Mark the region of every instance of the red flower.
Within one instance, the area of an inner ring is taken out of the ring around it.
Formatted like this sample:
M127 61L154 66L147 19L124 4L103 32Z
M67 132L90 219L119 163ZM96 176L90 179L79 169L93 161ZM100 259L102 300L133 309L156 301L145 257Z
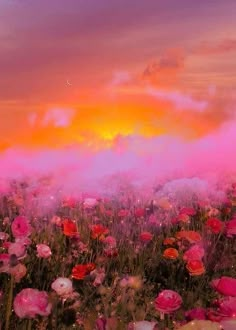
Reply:
M153 236L150 232L142 232L140 235L140 240L143 242L148 242L152 240Z
M69 219L65 219L62 223L62 226L64 235L71 237L73 236L77 236L78 234L77 228L75 222L73 222L73 221Z
M180 214L184 214L190 216L192 216L196 214L196 212L194 208L189 208L185 207L180 210Z
M224 224L223 223L223 222L216 218L211 218L207 220L206 224L207 228L209 228L210 229L212 233L217 234L221 232Z
M105 235L109 233L109 230L105 227L103 225L97 224L99 225L92 225L91 228L91 237L94 239L103 239Z
M87 263L89 264L82 264L74 266L72 270L72 278L73 278L77 280L83 280L91 271L95 269L95 264L91 263Z
M139 208L134 211L136 212L134 212L136 217L144 217L145 215L145 209L141 208Z

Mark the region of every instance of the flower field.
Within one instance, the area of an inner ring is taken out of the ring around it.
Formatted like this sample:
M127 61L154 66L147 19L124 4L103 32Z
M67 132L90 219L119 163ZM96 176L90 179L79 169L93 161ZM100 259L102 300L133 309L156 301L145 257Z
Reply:
M185 203L169 196L138 198L135 192L128 192L109 197L57 198L49 209L38 202L39 193L30 189L27 185L14 182L10 191L0 197L0 321L2 329L51 329L144 330L159 329L206 330L217 329L232 330L236 328L236 184L229 184L225 190L226 198L221 202L208 199L203 200L194 195Z

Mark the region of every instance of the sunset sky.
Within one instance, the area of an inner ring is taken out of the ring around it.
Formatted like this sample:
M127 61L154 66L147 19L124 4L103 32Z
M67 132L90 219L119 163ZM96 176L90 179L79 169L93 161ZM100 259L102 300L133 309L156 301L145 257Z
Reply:
M116 144L122 136L136 136L151 137L166 135L193 140L216 131L227 121L234 120L235 112L236 68L236 0L163 0L23 0L0 0L0 150L15 146L20 146L32 148L51 147L56 148L71 145L79 145L97 147Z

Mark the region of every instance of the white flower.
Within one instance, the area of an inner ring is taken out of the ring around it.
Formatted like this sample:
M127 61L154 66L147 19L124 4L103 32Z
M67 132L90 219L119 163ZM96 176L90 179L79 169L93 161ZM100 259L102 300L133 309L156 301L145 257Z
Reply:
M61 277L59 277L51 284L51 288L56 291L56 293L60 296L65 296L70 295L73 291L72 283L70 279Z

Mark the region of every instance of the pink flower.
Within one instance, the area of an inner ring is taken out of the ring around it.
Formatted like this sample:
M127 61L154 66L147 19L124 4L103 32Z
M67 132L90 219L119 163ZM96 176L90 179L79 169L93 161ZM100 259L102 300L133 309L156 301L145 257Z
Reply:
M24 264L19 263L15 266L10 268L9 273L14 276L14 279L16 283L19 283L22 278L26 275L27 271L27 270Z
M13 254L16 255L17 258L23 258L26 254L26 249L24 245L20 243L11 243L8 248L8 254L11 255Z
M211 218L207 220L206 225L206 226L212 233L217 234L221 232L223 228L224 224L223 222L216 218Z
M59 277L52 283L51 288L56 291L56 293L60 296L65 296L70 295L73 291L72 283L70 279L62 277Z
M96 198L87 198L85 199L83 204L85 208L92 208L98 204L98 202Z
M235 317L236 319L236 297L226 297L221 300L220 299L219 306L219 312L222 316L227 317Z
M197 260L201 260L203 258L204 254L204 249L198 245L194 245L188 249L184 254L183 259L186 261Z
M236 296L236 279L231 277L223 276L222 278L216 279L211 282L212 287L218 292L223 295L228 296Z
M128 330L151 330L158 329L156 323L154 322L152 322L144 320L143 321L139 321L131 323L128 326Z
M190 208L189 206L189 208L185 207L181 209L179 213L182 214L184 214L189 216L193 216L197 213L196 212L194 208Z
M177 292L170 290L163 290L157 297L155 300L155 306L158 311L164 313L169 314L177 310L181 307L182 302L182 298L181 297Z
M196 320L194 319L201 320L205 320L206 318L206 310L203 308L202 308L198 307L200 308L195 308L186 312L185 315L188 321L189 320Z
M9 271L10 263L10 255L8 254L0 254L0 273L3 272L7 272Z
M236 328L236 318L231 318L233 319L223 319L220 323L220 324L222 328L222 329L227 330L235 330Z
M44 291L40 291L36 289L26 288L19 292L16 296L13 304L16 315L20 318L33 318L37 316L35 315L48 316L51 312L52 306L50 302L49 304L48 298L48 294Z
M48 245L44 244L38 244L36 245L37 251L37 256L43 258L48 258L50 257L52 253L50 247Z
M236 219L233 219L231 220L226 223L226 232L227 236L231 237L232 236L236 235Z
M110 248L115 248L117 244L116 241L116 239L112 236L108 236L104 238L103 243L105 244Z
M3 240L4 241L8 239L9 238L9 234L8 234L4 232L0 232L0 240Z
M17 216L12 223L11 227L12 233L15 238L24 237L26 237L30 235L32 230L31 226L27 218L23 216Z

